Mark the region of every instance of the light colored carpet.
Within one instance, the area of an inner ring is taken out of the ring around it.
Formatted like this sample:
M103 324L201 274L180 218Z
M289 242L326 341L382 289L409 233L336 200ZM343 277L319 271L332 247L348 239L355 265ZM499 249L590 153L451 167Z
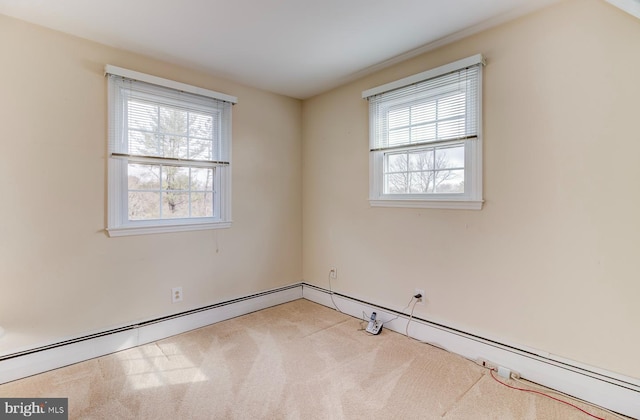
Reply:
M84 362L0 386L0 397L69 397L70 418L95 419L513 419L545 419L582 420L590 417L572 408L542 397L509 389L495 382L486 370L460 357L387 330L375 337L365 333L359 320L306 300L301 299L139 347ZM615 418L603 411L579 404L584 409L601 417Z

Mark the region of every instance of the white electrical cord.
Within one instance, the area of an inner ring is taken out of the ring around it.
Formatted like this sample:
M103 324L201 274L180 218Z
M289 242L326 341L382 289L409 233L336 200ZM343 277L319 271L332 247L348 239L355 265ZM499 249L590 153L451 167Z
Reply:
M411 303L415 298L416 297L412 296L410 301L409 302L400 312L400 313L404 314L404 312L411 304ZM383 322L383 326L386 324L399 318L400 315L399 314L395 317L387 321Z
M329 284L330 297L332 302L334 306L337 311L342 313L342 311L340 310L335 302L333 295L334 293L332 289L331 277L332 271L331 269L329 272L328 278Z
M406 338L411 338L408 333L409 326L412 319L415 308L416 305L419 300L417 298L413 304L411 311L410 316L407 322L405 330L405 335L408 337ZM428 342L427 344L429 344Z

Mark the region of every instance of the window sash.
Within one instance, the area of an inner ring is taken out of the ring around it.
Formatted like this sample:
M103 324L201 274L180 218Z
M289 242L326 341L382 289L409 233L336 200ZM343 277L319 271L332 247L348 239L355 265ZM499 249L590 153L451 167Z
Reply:
M152 182L144 182L144 176L138 177L140 184L132 186L130 177L128 176L127 194L127 217L129 221L196 219L219 218L219 206L215 197L219 188L219 177L216 172L216 168L207 168L187 166L157 165L144 164L139 166L149 166L147 174L152 173ZM169 185L165 176L166 172L172 167L181 169L182 175L187 177L186 182L178 186ZM146 207L145 212L153 217L136 218L136 213L140 211L140 207ZM132 206L132 197L137 197L134 208ZM172 206L177 207L177 211L172 215ZM203 174L206 178L203 186L201 181ZM210 170L210 173L203 173L202 169ZM127 166L128 175L130 168L128 163ZM139 176L145 172L139 172ZM173 201L177 198L178 202Z
M466 154L464 142L456 141L435 145L407 147L390 151L380 152L382 159L382 191L385 196L397 195L405 197L410 196L418 197L442 194L451 197L465 194L465 182L468 174L466 170ZM452 181L458 181L457 187Z

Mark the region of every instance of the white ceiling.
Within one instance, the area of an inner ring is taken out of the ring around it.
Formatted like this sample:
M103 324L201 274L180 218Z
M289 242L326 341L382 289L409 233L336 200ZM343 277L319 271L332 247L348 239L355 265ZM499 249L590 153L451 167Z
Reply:
M558 0L109 0L0 0L0 13L109 45L207 72L248 85L297 98L307 98L352 80L374 70L425 51L439 45L543 7Z

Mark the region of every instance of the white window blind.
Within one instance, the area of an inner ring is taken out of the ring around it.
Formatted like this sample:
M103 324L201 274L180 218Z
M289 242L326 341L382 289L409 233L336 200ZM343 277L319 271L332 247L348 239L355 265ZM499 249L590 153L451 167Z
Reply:
M111 94L118 99L111 102L111 113L116 119L111 128L116 131L110 137L110 150L113 156L121 156L142 161L161 161L179 163L191 162L195 164L202 163L221 165L230 164L230 133L231 103L147 83L109 74Z
M111 236L228 227L230 223L231 108L232 102L125 77L120 74L107 74L109 81L109 204L108 230ZM192 86L194 92L209 92ZM165 79L153 78L157 82ZM181 86L189 86L166 81Z
M425 144L437 142L478 138L478 117L479 99L478 95L479 65L470 67L394 90L369 97L370 112L373 116L370 120L370 150L390 149L404 146Z

